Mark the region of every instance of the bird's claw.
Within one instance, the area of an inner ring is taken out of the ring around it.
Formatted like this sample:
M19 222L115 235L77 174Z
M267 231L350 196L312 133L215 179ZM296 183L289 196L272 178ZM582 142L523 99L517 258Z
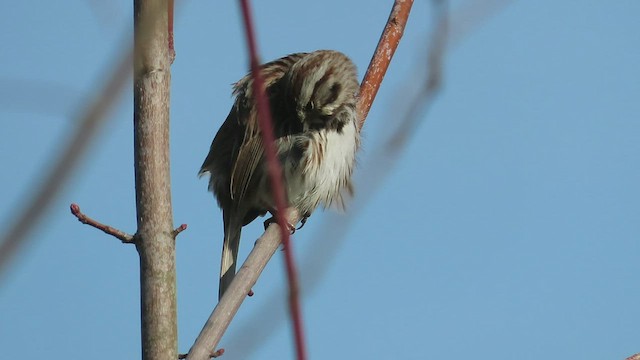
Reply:
M306 214L305 214L301 220L300 222L300 226L295 230L299 230L302 229L305 224L306 224L307 220L308 219L310 215Z
M263 222L265 231L272 223L276 223L277 224L275 217L272 217L268 219ZM295 226L287 222L286 223L287 227L290 232L291 235L293 235L297 229L296 228Z
M286 223L291 235L292 235L298 230L302 229L305 224L310 216L310 214L309 213L305 213L300 221L300 226L296 228L295 225L289 224L291 223ZM273 216L268 219L264 221L264 227L265 231L271 223L277 223L277 221L274 216Z

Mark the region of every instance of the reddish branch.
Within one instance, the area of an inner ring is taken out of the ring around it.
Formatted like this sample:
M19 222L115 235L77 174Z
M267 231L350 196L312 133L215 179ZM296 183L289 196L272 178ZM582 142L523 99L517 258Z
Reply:
M363 128L362 127L377 93L392 58L396 50L403 33L411 8L413 4L413 0L396 0L393 6L389 17L385 27L381 35L378 45L370 62L369 66L361 84L360 93L360 99L358 105L358 118L360 119L359 128Z
M289 288L289 303L293 324L297 359L302 360L306 358L301 311L300 308L297 273L293 256L288 224L285 219L285 211L287 207L287 202L283 184L281 167L277 157L275 148L273 144L275 140L273 132L270 107L265 94L254 32L252 16L249 7L248 0L240 0L249 51L251 70L253 78L253 90L256 100L258 119L261 130L263 144L265 144L265 152L272 192L276 205L276 212L275 216L280 229L281 238L284 248L285 262Z
M109 235L111 235L122 241L122 243L135 243L136 239L134 235L131 235L120 230L107 225L101 223L89 217L81 212L80 208L77 204L73 203L70 206L71 213L82 223L93 227L100 230Z
M174 44L174 0L168 0L168 44L169 60L171 64L174 62L176 55Z

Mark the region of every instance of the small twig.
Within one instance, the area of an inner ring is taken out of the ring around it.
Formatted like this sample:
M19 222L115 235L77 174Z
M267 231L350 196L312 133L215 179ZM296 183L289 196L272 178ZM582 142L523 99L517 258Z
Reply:
M130 244L135 243L136 239L134 235L131 235L120 230L107 225L101 223L89 217L81 212L79 205L72 203L70 206L71 213L82 223L93 227L102 231L107 234L115 237L122 241L122 243L126 243Z
M181 224L180 226L176 228L173 232L173 235L174 239L183 231L187 229L187 224Z
M434 16L434 26L430 36L429 45L424 63L427 65L427 73L426 78L421 85L419 89L412 91L404 116L400 117L396 131L388 139L385 145L379 149L385 152L382 156L390 156L390 162L395 162L402 150L413 133L415 128L424 117L426 110L432 105L440 91L442 86L443 69L444 58L448 44L449 21L448 20L448 5L446 0L432 0Z

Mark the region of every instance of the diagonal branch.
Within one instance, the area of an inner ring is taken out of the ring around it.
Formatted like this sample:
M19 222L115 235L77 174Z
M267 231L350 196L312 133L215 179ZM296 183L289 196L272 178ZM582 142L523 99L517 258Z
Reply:
M268 262L281 244L281 231L279 226L274 223L268 227L264 234L257 240L254 247L228 287L224 295L214 309L186 357L189 360L205 360L209 359L242 303L262 272ZM290 209L285 219L290 223L296 223L301 219L297 211Z
M393 56L403 35L405 26L413 4L413 0L404 1L402 0L396 0L394 4L371 61L361 84L358 107L359 128L362 128L374 100Z

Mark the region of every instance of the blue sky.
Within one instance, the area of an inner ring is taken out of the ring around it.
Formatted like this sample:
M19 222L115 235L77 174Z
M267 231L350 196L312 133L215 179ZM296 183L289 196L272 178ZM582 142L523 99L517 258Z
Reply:
M640 1L453 1L455 40L445 57L443 90L414 133L399 161L389 169L380 189L352 214L341 245L326 249L343 217L318 211L295 237L295 250L303 271L304 314L310 358L486 359L622 359L640 351L640 290L636 280L640 271L640 190L640 69ZM135 232L131 92L129 88L68 185L0 282L0 347L7 358L140 358L139 274L136 250L75 221L67 207L76 201L88 215L129 232ZM72 116L104 81L104 75L131 37L131 2L121 1L11 2L0 12L0 132L5 135L0 143L0 226L6 229L51 165L74 125ZM222 230L221 215L204 181L196 176L212 138L231 106L231 84L245 74L248 61L236 2L192 1L181 4L176 19L176 60L172 68L171 139L174 222L189 224L177 243L179 351L187 352L216 302ZM264 61L294 52L328 48L348 53L363 74L388 15L391 1L254 1L259 44ZM224 359L261 358L294 358L283 283L282 254L276 254L220 345L227 349ZM408 96L432 24L427 0L415 2L406 33L366 123L359 175L400 116L399 104ZM244 230L240 256L245 255L262 228L257 222ZM364 189L373 179L358 177L358 188ZM312 260L325 264L321 269L310 265ZM323 257L318 246L331 254Z

